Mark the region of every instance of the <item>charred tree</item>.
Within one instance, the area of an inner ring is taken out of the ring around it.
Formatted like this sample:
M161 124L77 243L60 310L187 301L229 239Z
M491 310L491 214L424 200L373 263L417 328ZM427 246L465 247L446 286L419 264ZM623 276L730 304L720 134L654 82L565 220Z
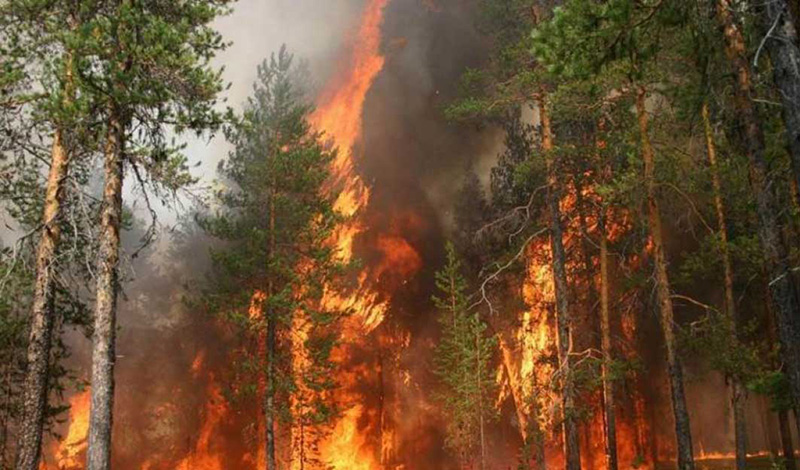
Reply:
M653 245L652 252L655 270L656 292L660 321L664 335L667 355L667 361L676 434L678 470L695 470L690 424L684 389L682 365L678 354L675 327L674 312L670 288L660 212L657 196L657 186L655 178L655 157L649 134L649 115L646 107L647 91L644 86L639 85L636 90L636 108L641 142L641 151L644 164L644 183L646 187L647 209L650 228L650 237Z
M717 17L722 28L726 47L726 54L736 75L734 105L739 127L735 136L743 144L749 163L750 182L754 196L759 222L759 234L771 298L774 304L782 355L786 366L795 408L800 404L800 312L800 307L787 258L788 251L782 237L782 225L777 204L776 186L765 157L765 141L757 110L751 98L754 93L750 68L746 56L746 47L742 32L734 17L730 0L716 0Z
M561 377L561 396L563 419L564 452L567 470L581 470L580 454L580 446L577 418L575 407L575 388L570 354L572 353L572 338L571 333L572 321L570 307L569 290L566 267L566 253L563 241L563 224L560 206L560 194L556 163L553 156L554 147L551 121L545 93L540 93L537 99L541 129L542 149L547 160L548 176L547 205L550 219L549 225L552 254L552 267L555 285L557 334L559 365L559 373Z

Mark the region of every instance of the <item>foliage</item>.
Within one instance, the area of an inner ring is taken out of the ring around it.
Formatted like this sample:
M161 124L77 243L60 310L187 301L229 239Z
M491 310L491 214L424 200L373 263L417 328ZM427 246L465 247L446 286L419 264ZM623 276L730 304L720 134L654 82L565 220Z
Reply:
M442 336L436 347L434 361L436 374L444 387L438 397L448 418L446 442L466 463L474 460L481 447L483 428L493 417L492 400L495 383L490 365L495 353L498 341L486 334L487 327L477 312L470 312L466 281L461 273L461 264L453 246L450 242L447 246L447 260L445 266L436 274L436 283L439 295L434 298L434 303L440 312L439 321L442 328Z
M208 234L223 242L211 252L213 267L208 286L201 299L203 308L228 320L252 341L242 353L243 374L251 376L242 389L249 392L257 391L259 381L267 366L263 352L257 345L264 336L269 321L277 321L279 347L276 362L279 377L275 392L281 399L281 413L287 419L309 426L325 425L337 413L328 396L336 384L331 354L338 341L338 320L347 313L321 302L326 290L336 285L344 267L338 262L335 248L328 241L341 218L332 208L336 194L324 188L335 153L324 145L320 134L310 128L308 118L312 109L297 82L302 77L293 63L293 56L283 48L258 68L258 80L239 120L227 130L227 135L234 148L220 166L221 188L216 191L214 213L199 217L199 222ZM301 371L294 361L299 346L305 356ZM292 408L292 398L301 401L301 406Z

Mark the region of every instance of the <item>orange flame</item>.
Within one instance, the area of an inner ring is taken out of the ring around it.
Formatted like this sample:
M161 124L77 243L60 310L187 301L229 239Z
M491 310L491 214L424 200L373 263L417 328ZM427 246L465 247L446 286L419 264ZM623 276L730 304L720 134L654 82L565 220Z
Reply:
M320 99L318 109L312 117L312 124L335 142L340 151L333 165L333 187L341 191L334 208L349 219L336 233L334 241L343 262L352 260L355 238L364 231L363 212L370 200L370 191L356 171L353 148L362 136L362 113L367 94L386 62L380 51L383 14L389 0L369 0L365 7L360 25L344 70L331 83ZM388 269L407 277L420 267L419 257L407 242L401 238L383 237L379 240L379 249L385 254L384 262L374 270L366 269L358 276L358 288L346 294L328 291L323 302L331 307L353 311L356 324L345 327L345 342L357 341L382 323L388 307L388 300L382 299L375 284L382 273ZM349 403L339 403L347 410L334 426L332 434L320 444L320 453L324 461L334 470L369 470L381 468L376 452L361 425L370 412L354 401L346 389L358 384L345 382L341 396Z
M220 425L228 414L228 405L218 385L214 383L213 377L211 377L208 391L209 399L206 405L205 416L197 441L191 454L177 464L176 470L223 470L223 459L218 449L214 448L213 439Z
M55 465L51 467L44 463L39 467L43 470L70 470L83 468L82 457L86 449L89 425L89 415L91 399L91 393L89 389L73 396L69 399L70 409L70 418L67 432L63 440L53 446L52 454L55 460Z

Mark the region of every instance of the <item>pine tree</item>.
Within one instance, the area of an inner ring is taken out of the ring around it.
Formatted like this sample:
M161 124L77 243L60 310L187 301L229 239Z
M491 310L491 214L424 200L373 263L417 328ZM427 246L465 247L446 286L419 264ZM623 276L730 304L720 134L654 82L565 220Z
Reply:
M729 0L716 0L717 19L722 27L726 54L735 77L734 88L734 106L737 124L732 140L736 141L748 157L751 186L759 222L759 236L768 280L768 284L775 310L776 322L795 406L800 406L800 301L788 260L789 251L782 236L784 225L778 204L778 187L766 156L766 146L764 133L758 111L752 99L754 88L744 35ZM800 427L800 415L796 414L797 423ZM776 2L776 8L784 2ZM788 132L795 132L790 126ZM786 123L792 126L791 120Z
M434 358L435 371L444 388L439 397L447 417L447 444L457 452L462 465L467 465L477 462L479 469L487 469L487 425L493 417L491 399L494 387L494 379L490 365L497 346L496 339L486 334L487 325L480 318L479 312L470 312L466 281L461 272L461 265L452 242L446 246L447 256L445 265L436 275L436 285L440 295L434 297L434 304L440 312L439 321L442 328L442 336L437 345Z
M99 221L91 384L92 393L87 459L87 470L106 470L110 467L116 335L116 320L119 285L120 233L122 226L122 191L126 167L144 192L166 199L193 182L182 146L168 139L168 135L179 135L188 131L202 132L219 126L223 116L215 109L218 95L222 90L220 72L210 67L210 60L226 45L210 24L228 10L229 0L189 0L181 2L167 1L116 0L96 3L97 13L78 30L86 46L78 65L81 78L93 92L92 101L104 124L102 208Z
M245 351L258 367L256 380L263 383L264 444L266 448L266 469L277 469L275 425L283 415L302 430L324 427L336 413L333 404L326 398L335 385L330 354L337 341L337 319L346 313L321 303L324 291L336 282L341 268L328 241L340 218L333 209L334 193L324 188L335 153L323 146L323 136L312 130L308 121L312 109L297 81L303 76L293 64L293 56L284 48L258 68L258 81L239 121L227 134L234 149L219 168L225 187L215 195L219 210L213 215L199 219L203 228L214 237L225 241L228 248L212 251L213 267L211 286L203 296L204 308L226 316L257 336L264 348ZM304 357L297 370L298 349Z
M674 5L638 5L627 0L617 0L601 4L585 0L574 0L566 3L552 19L534 32L536 55L556 78L571 80L587 79L594 73L621 68L626 79L620 83L620 88L626 88L634 96L638 130L639 150L643 165L643 181L646 191L645 203L655 271L655 283L659 315L665 339L667 360L676 430L678 466L681 470L694 469L691 432L683 381L683 369L677 348L673 305L656 178L656 157L650 135L650 114L647 101L650 92L647 87L649 62L659 51L662 23L669 26L676 13Z
M23 408L15 437L18 442L17 468L37 470L44 426L52 417L47 398L59 378L51 376L60 366L55 362L63 351L63 346L57 333L66 316L58 308L64 305L63 300L77 297L80 286L69 286L72 292L65 292L65 282L80 272L87 274L81 265L89 237L90 217L76 217L75 210L79 205L90 210L90 204L79 203L90 167L89 162L81 161L70 171L72 159L81 159L93 151L94 139L88 123L87 103L75 73L78 54L85 45L76 30L93 12L90 2L34 2L10 1L0 5L3 29L0 39L0 79L3 137L0 148L9 159L0 163L0 170L4 176L0 193L8 205L10 213L30 235L18 241L17 259L11 261L10 276L19 264L19 254L34 251L33 266L26 267L34 277L28 340L25 383L21 391ZM45 171L49 173L46 181L40 183L38 175ZM62 250L59 245L65 239L73 245ZM73 213L67 225L68 206Z
M794 176L795 196L800 205L800 40L797 29L798 14L796 1L792 12L792 2L784 0L775 0L763 3L752 2L756 10L755 14L761 26L760 34L764 37L763 42L769 53L775 86L779 92L783 108L783 118L789 153L791 159Z

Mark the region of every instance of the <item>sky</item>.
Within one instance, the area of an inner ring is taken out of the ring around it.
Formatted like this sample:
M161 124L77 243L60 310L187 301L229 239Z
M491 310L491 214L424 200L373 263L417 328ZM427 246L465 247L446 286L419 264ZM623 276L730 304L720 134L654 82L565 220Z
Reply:
M331 70L337 53L357 25L364 0L240 0L234 4L233 13L218 20L215 26L231 44L229 48L219 54L214 63L216 67L224 67L224 79L231 87L223 95L224 105L239 111L251 92L258 65L272 53L278 51L283 44L299 59L308 61L316 82L324 82L326 72ZM214 182L218 162L227 155L228 147L222 135L212 138L187 138L187 154L195 175L201 178L201 187L207 187ZM131 180L127 185L125 200L136 207L136 215L146 217L140 193L134 191ZM161 224L167 226L174 225L178 219L178 212L158 205L157 211Z

